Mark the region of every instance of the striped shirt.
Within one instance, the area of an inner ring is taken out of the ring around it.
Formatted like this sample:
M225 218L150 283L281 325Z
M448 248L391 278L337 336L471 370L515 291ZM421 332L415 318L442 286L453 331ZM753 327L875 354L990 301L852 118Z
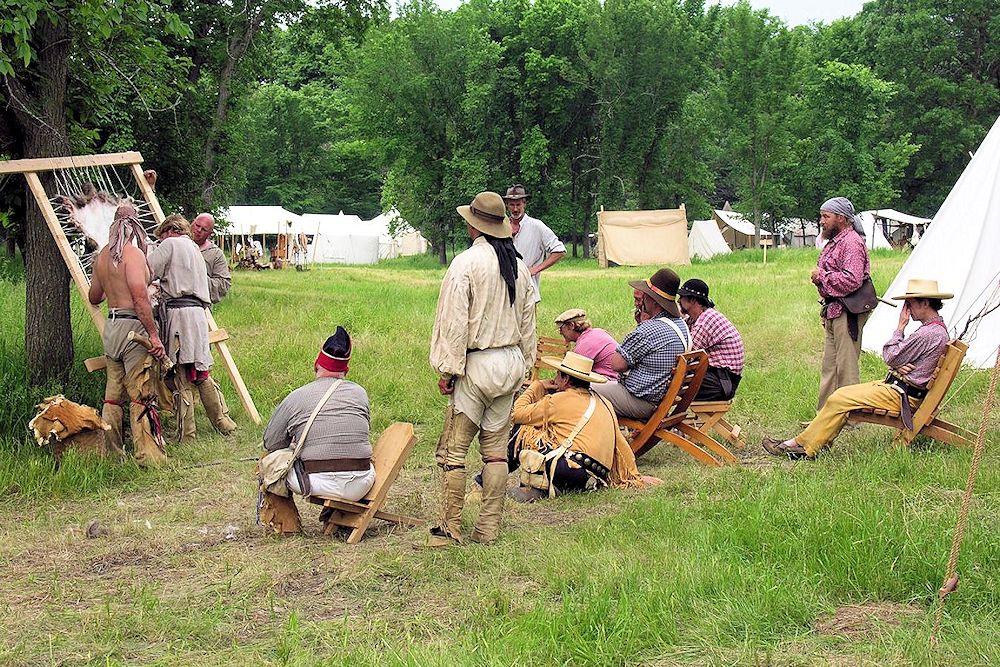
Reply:
M368 396L362 387L345 379L331 396L317 416L308 433L300 455L301 460L319 460L349 458L371 458L372 452L369 437L370 420ZM264 433L263 440L265 449L271 451L292 446L302 432L317 404L336 379L323 376L291 392L273 412Z
M671 317L664 311L655 317L640 323L633 331L626 335L617 350L629 367L629 371L620 375L620 382L628 392L637 398L653 403L658 403L663 397L672 378L678 356L684 352L690 336L686 323L679 318ZM668 319L674 323L686 339L681 340L672 326L659 318Z
M924 387L931 378L941 356L944 352L950 339L949 333L942 319L939 315L923 324L904 340L904 331L896 330L884 346L882 352L884 361L892 369L908 364L913 365L913 370L904 377L911 384Z
M708 308L701 313L691 328L692 344L692 349L702 349L709 355L709 367L726 368L738 375L742 375L745 359L744 345L740 334L734 325L722 314L714 308Z
M848 227L839 233L824 246L818 259L819 279L818 290L821 297L826 298L844 297L858 290L864 281L870 274L870 267L868 253L863 239L852 227ZM825 318L831 320L835 319L845 312L841 302L833 302L827 306Z

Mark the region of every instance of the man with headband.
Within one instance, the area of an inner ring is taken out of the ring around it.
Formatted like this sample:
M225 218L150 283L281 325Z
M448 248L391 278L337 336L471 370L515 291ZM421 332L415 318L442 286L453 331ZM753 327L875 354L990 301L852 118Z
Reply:
M371 463L372 449L369 440L370 420L369 401L365 388L346 379L352 350L351 336L339 325L334 334L325 341L314 363L315 380L291 392L274 410L263 435L263 447L270 452L294 446L305 435L300 453L286 481L288 491L305 496L311 495L355 501L364 497L375 483L375 472ZM260 514L261 523L283 534L300 532L301 526L298 511L292 498L264 491L262 495ZM317 408L316 416L306 429L311 416Z
M166 460L165 449L160 427L153 360L165 357L164 347L159 337L147 288L151 277L146 258L146 233L132 204L124 201L117 209L109 231L109 244L97 254L88 298L96 306L106 299L108 303L108 317L102 336L107 365L106 389L101 418L113 427L107 434L109 449L122 452L124 405L128 404L135 461L144 466L159 464ZM148 351L141 343L127 339L130 332L145 335L151 344Z
M825 202L820 209L821 236L827 241L820 254L817 267L811 274L811 280L817 288L822 305L821 316L825 331L822 365L817 411L822 408L829 396L839 388L860 383L859 361L862 339L862 330L870 312L854 314L845 305L844 298L856 294L870 278L870 264L861 224L852 204L846 197L835 197Z
M535 312L535 288L526 264L519 260L512 238L512 229L500 194L481 191L468 206L457 207L473 242L470 248L455 257L442 282L431 342L430 364L439 376L438 390L450 399L435 461L442 470L442 515L439 525L432 528L428 546L445 546L462 542L461 525L466 483L466 457L472 441L478 433L481 457L484 463L481 511L470 539L487 544L498 536L508 475L507 446L514 395L536 355Z

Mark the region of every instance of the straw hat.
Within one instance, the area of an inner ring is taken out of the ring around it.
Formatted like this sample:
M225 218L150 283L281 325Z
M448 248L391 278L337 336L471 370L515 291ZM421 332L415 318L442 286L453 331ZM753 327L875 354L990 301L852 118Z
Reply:
M594 383L606 383L608 378L592 372L593 360L589 358L573 352L568 351L562 359L548 356L542 357L542 362L556 370L573 377Z
M907 283L906 294L890 297L894 300L902 300L914 298L939 299L944 300L953 298L955 294L939 292L937 280L917 279L909 279Z
M649 296L669 314L675 317L680 317L680 312L676 302L680 280L679 276L672 270L668 268L662 268L656 271L648 280L630 281L629 285Z
M492 192L479 192L469 206L460 206L455 209L472 227L483 233L496 238L511 238L513 234L509 220L506 215L506 207L503 199L499 194Z

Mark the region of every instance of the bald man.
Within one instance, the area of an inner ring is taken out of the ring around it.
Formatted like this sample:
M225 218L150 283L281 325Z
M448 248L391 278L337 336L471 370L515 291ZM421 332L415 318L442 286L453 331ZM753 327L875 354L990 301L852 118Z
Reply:
M215 222L213 216L207 213L201 213L191 223L191 237L198 247L206 264L209 283L209 296L212 304L220 302L229 292L232 282L230 269L223 252L211 239L214 229Z

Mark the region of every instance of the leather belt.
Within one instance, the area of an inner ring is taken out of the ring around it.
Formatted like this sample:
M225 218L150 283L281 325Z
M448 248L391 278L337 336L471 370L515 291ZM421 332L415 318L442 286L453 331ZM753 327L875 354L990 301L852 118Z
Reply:
M193 296L184 296L167 300L164 304L167 309L174 309L196 307L204 308L210 305Z
M371 458L341 458L339 459L313 460L302 461L303 472L309 474L313 473L332 472L367 471L371 466Z
M109 320L139 320L138 316L132 314L122 313L118 313L113 311L109 311L107 318Z
M903 379L896 375L890 372L886 377L885 384L896 390L900 396L900 419L904 426L908 430L913 430L912 409L909 403L909 398L913 398L917 400L921 400L927 395L928 391L926 388L917 387L908 383Z

